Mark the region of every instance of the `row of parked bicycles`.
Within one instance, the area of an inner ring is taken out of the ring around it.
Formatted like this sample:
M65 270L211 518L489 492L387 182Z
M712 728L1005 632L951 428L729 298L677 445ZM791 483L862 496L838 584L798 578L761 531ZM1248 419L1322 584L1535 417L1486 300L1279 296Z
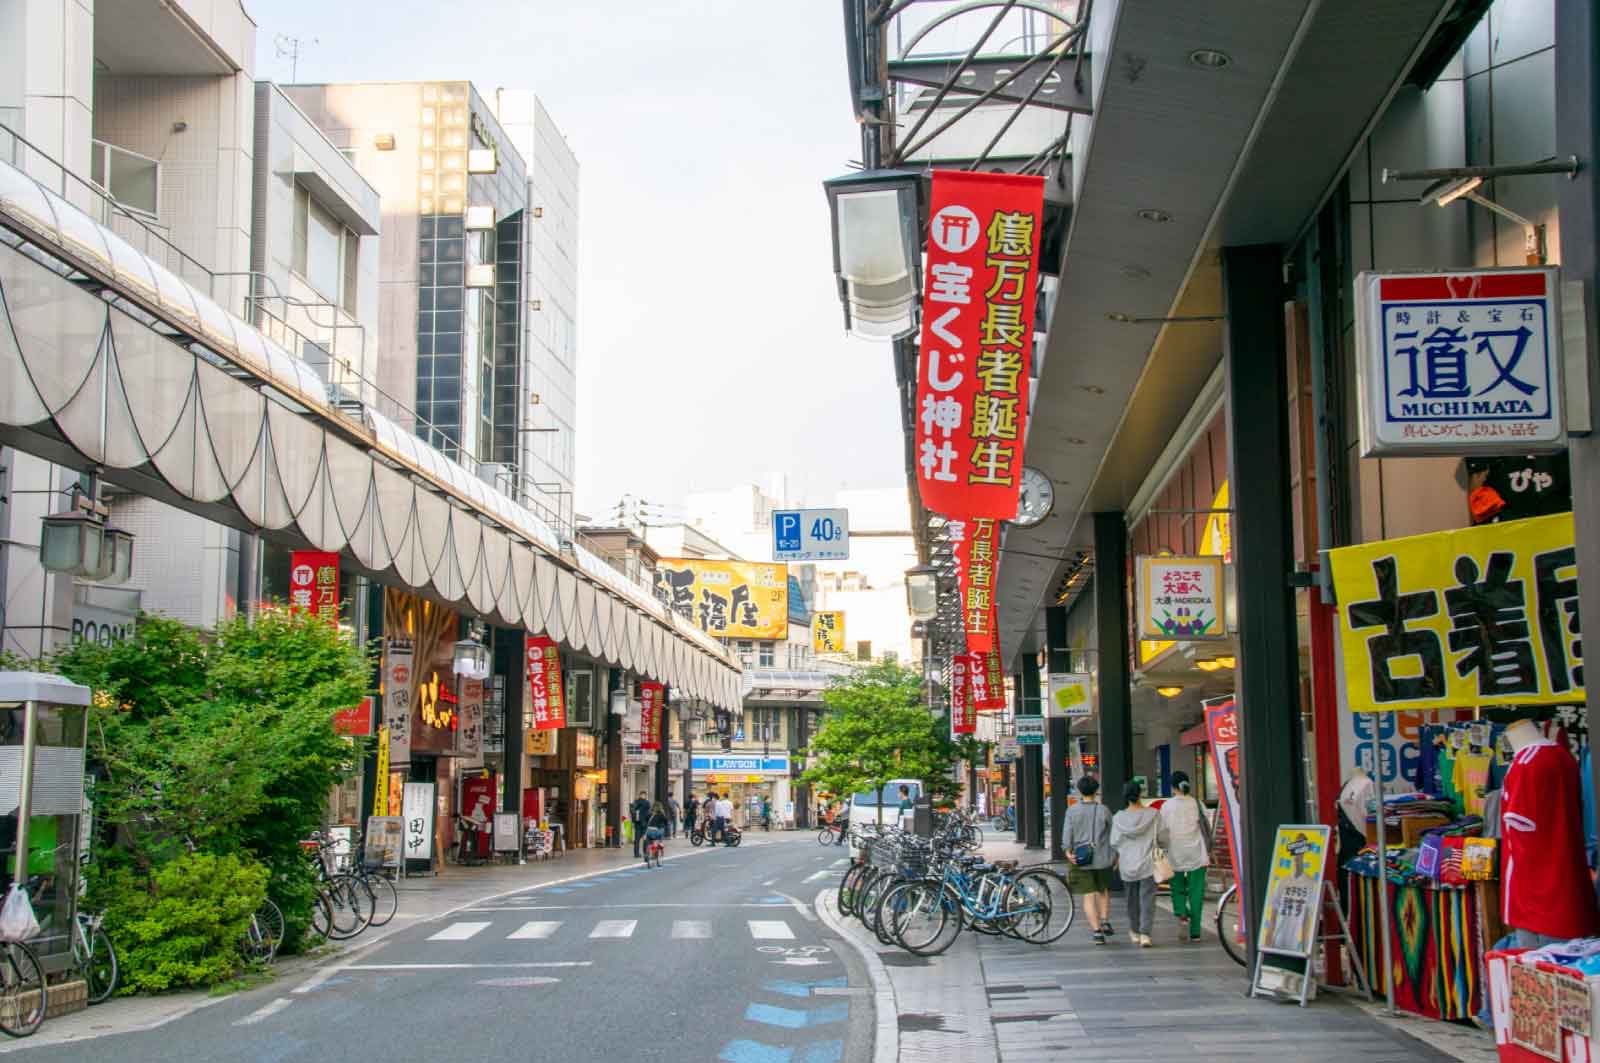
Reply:
M918 956L934 956L948 949L965 929L1046 946L1068 933L1076 913L1073 897L1064 876L1043 865L1024 867L1010 861L988 862L968 851L977 847L963 822L952 817L929 839L892 827L880 828L870 824L852 831L852 840L866 855L852 864L839 886L838 901L841 912L858 920L884 944L895 945Z

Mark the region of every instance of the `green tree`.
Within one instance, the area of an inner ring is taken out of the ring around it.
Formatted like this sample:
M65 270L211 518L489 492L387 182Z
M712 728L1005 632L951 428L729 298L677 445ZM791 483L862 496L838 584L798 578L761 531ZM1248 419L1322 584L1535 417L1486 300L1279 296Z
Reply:
M805 782L846 799L855 792L878 792L892 779L913 778L922 781L925 790L937 796L950 793L949 772L958 752L948 735L948 717L930 713L923 702L921 675L894 662L883 662L841 679L823 693L827 714L809 746Z
M116 876L117 909L137 915L128 901L130 879L147 892L152 911L161 910L163 881L172 888L171 864L193 852L242 857L262 867L289 926L285 947L294 948L307 922L316 887L314 872L298 842L320 826L330 790L360 763L361 746L335 733L332 716L365 696L369 669L360 648L334 626L309 616L271 610L254 619L238 618L205 635L168 618L142 616L131 639L106 646L85 642L68 648L41 665L91 687L96 693L89 734L89 757L96 776L96 821L116 842L98 851L91 878ZM139 924L143 941L159 952L148 918Z

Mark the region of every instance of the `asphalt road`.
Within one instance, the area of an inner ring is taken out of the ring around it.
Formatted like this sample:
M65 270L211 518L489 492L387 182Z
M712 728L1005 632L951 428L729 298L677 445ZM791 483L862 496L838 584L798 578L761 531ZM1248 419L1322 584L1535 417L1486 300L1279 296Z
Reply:
M843 873L842 850L817 846L813 834L796 832L736 848L692 853L682 838L670 844L663 868L616 871L565 885L535 888L408 929L378 946L202 1009L157 1029L16 1052L27 1059L271 1063L358 1058L383 1061L542 1060L716 1061L726 1063L855 1063L871 1056L872 1004L868 983L857 958L815 918L812 900Z

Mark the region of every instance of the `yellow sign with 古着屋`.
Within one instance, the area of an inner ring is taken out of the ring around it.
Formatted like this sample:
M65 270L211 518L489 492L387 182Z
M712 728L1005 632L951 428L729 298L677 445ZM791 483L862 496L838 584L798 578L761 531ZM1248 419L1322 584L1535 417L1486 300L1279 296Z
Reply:
M1364 544L1330 551L1349 705L1356 712L1576 703L1583 702L1581 641L1578 626L1578 582L1572 514L1555 515Z
M813 651L817 655L844 652L845 642L845 614L841 611L814 613L812 625Z
M656 598L707 633L718 637L786 640L788 629L788 566L779 563L660 558L653 577Z

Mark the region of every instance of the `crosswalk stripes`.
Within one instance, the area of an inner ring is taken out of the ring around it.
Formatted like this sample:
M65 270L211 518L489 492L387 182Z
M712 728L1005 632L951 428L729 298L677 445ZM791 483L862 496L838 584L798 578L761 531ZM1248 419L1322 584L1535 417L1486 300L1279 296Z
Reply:
M637 920L600 920L588 936L592 939L624 939L632 936L637 926Z
M526 940L547 938L553 935L562 924L558 921L529 921L508 936L507 940Z
M748 925L751 936L758 940L793 940L795 935L786 922L781 920L749 920Z
M535 920L522 923L504 935L504 939L510 941L540 941L556 937L567 924L562 920ZM480 936L493 925L488 921L459 921L447 925L425 939L431 942L464 942ZM594 922L587 935L591 939L618 940L632 938L639 929L639 919L601 919ZM786 920L746 920L746 929L751 938L758 941L792 941L797 938L795 933ZM707 940L713 937L713 923L706 920L673 920L670 925L670 937L674 940Z
M477 922L468 921L454 923L430 936L428 940L433 941L462 941L470 939L491 925L488 921Z

